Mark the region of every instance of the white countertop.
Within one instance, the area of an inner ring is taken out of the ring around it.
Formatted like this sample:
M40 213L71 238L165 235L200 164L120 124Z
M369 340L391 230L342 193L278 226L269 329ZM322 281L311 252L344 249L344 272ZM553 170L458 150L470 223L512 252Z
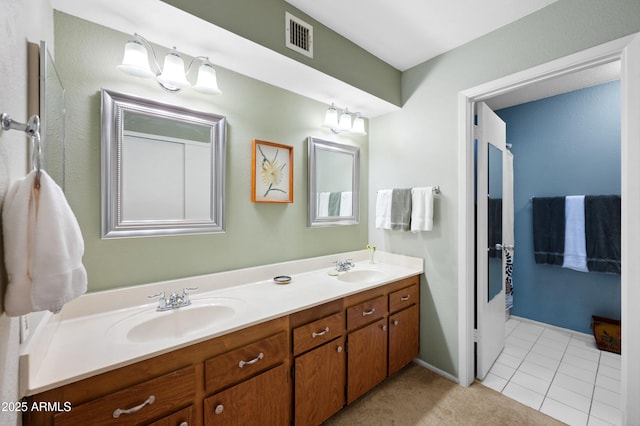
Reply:
M367 251L363 250L200 276L86 294L66 305L60 314L46 316L33 332L31 337L22 347L20 359L20 385L22 396L32 395L225 334L411 276L423 273L423 259L381 252L375 254L375 264L369 264ZM121 331L133 315L146 311L154 311L158 301L149 301L147 296L163 291L180 293L186 287L198 287L198 291L191 296L192 306L216 299L236 301L236 315L183 337L136 343L128 341ZM382 273L378 280L366 282L344 282L328 273L334 269L333 261L352 258L356 265L353 270L376 270ZM291 283L285 285L273 283L272 277L286 274L292 277Z

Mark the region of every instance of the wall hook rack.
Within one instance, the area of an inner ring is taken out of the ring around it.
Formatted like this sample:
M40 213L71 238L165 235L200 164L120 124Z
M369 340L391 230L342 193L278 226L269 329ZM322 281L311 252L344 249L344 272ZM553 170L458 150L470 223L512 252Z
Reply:
M12 119L10 115L6 113L2 113L0 117L3 130L9 130L11 129L23 131L29 135L32 136L39 133L40 129L40 119L38 115L32 115L27 123L21 123L16 121Z

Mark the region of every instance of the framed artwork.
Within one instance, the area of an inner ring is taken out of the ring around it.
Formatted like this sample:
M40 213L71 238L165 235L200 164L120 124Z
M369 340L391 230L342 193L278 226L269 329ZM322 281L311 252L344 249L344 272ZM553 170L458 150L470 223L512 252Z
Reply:
M252 191L251 198L252 202L287 203L293 203L293 147L276 143L259 140L254 139L252 149Z

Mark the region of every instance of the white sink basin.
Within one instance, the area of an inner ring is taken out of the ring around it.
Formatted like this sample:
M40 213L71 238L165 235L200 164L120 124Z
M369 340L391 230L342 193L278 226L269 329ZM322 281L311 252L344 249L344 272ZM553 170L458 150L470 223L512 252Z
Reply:
M348 282L371 282L379 280L383 278L385 274L381 271L365 269L356 269L343 273L336 278L341 281Z
M222 298L212 299L193 300L191 305L167 311L159 312L154 308L147 309L122 319L109 328L107 335L117 339L135 343L142 343L168 339L176 339L195 334L224 323L236 317L243 307L244 303L238 299Z

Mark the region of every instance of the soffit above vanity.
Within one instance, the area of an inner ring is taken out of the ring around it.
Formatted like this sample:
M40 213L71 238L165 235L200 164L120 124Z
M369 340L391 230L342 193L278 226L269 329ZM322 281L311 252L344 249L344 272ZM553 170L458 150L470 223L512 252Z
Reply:
M140 33L155 44L168 47L176 46L179 51L191 56L208 55L213 64L326 104L347 105L351 110L360 112L365 118L372 118L401 109L397 105L309 66L170 5L158 0L99 0L88 2L80 2L73 0L51 0L54 9L130 35Z

